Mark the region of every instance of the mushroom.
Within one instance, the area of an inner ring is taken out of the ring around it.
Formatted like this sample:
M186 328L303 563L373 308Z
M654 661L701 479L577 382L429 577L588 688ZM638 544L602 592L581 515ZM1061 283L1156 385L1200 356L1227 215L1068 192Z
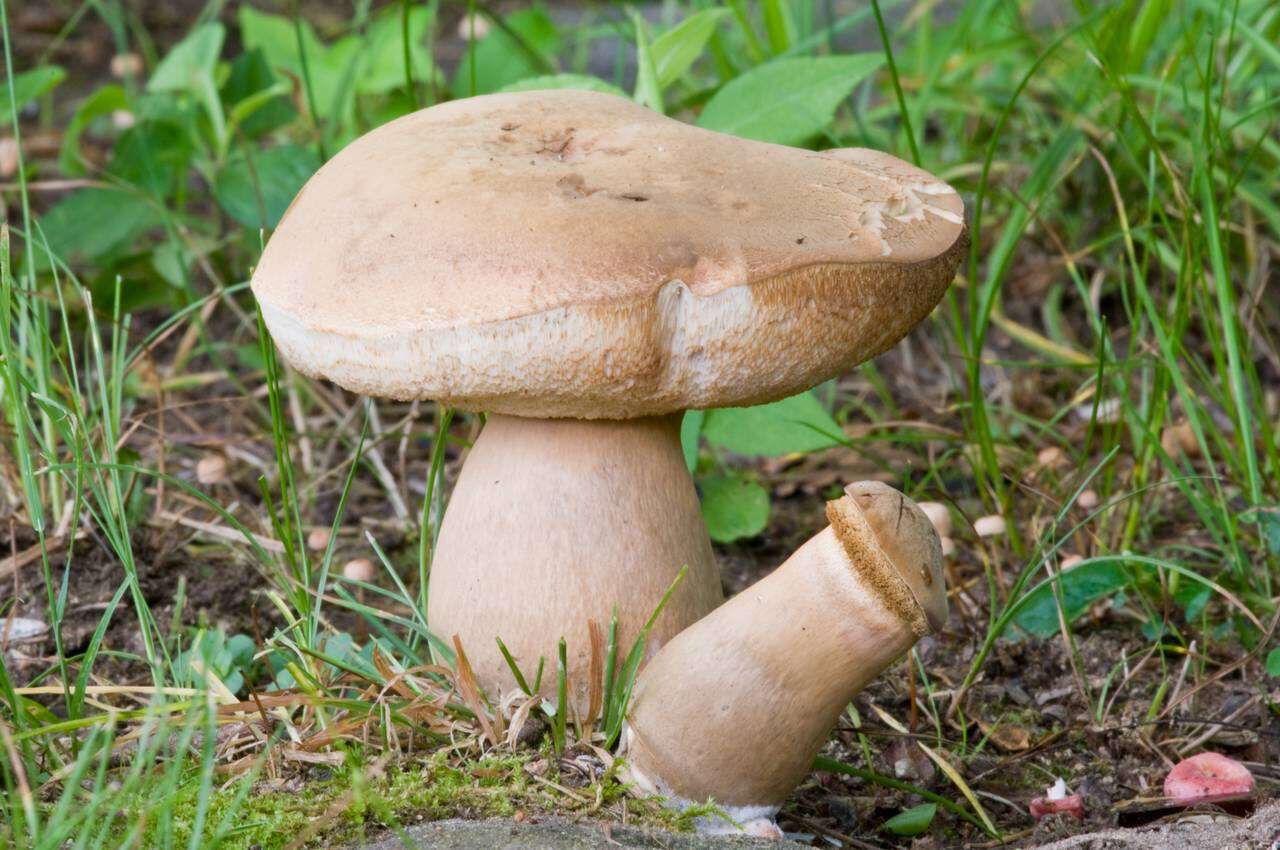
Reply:
M1250 796L1254 789L1254 778L1249 770L1240 762L1215 752L1204 752L1178 762L1169 772L1164 782L1164 794L1177 804L1185 806Z
M939 538L928 518L910 499L885 484L867 481L847 486L843 497L826 504L829 525L809 540L779 568L676 637L654 657L638 677L623 742L631 780L643 790L664 795L677 808L713 800L738 824L703 818L698 827L709 832L744 830L765 835L780 804L809 772L815 756L852 697L922 637L941 628L947 611Z
M1083 820L1085 816L1083 799L1080 794L1071 793L1063 778L1059 777L1053 785L1047 788L1044 796L1033 798L1029 804L1029 814L1037 821L1052 815L1064 814L1079 820Z
M624 654L682 567L689 569L650 633L651 651L715 608L722 598L720 580L679 439L680 416L686 409L759 404L803 391L890 347L936 306L967 245L961 198L944 182L887 154L857 148L814 152L734 138L673 121L622 98L586 91L560 90L490 95L442 104L398 119L351 143L309 179L272 235L253 277L252 287L276 344L295 369L358 392L404 400L425 399L489 415L452 492L432 562L428 620L438 635L460 637L480 685L491 692L514 688L514 679L494 640L499 636L527 673L566 637L574 702L585 705L592 648L590 620L603 631L616 607Z

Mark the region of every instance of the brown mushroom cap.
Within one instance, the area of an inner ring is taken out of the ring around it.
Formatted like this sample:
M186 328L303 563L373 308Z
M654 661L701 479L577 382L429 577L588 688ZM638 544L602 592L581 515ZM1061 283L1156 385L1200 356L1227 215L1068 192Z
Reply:
M464 408L539 417L628 418L693 408L763 403L809 388L892 346L936 305L952 277L966 241L961 198L944 182L887 154L858 148L816 152L750 141L693 127L608 94L564 90L491 95L446 103L393 121L348 145L305 185L271 238L252 281L275 341L296 368L360 392L396 398L433 398Z

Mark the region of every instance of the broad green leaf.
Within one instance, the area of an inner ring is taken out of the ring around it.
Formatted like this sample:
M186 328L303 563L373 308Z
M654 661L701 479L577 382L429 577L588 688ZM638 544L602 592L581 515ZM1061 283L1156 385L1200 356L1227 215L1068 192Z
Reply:
M1270 651L1266 657L1265 662L1265 668L1269 676L1276 677L1280 677L1280 648L1275 648Z
M691 473L695 470L698 462L700 436L706 413L700 410L690 410L685 413L682 419L681 430L681 440L683 453L687 467Z
M340 120L346 116L354 89L351 65L359 61L362 45L358 38L351 37L342 40L332 48L326 46L304 20L300 22L301 43L307 59L307 68L304 74L298 46L299 38L293 21L285 17L259 12L247 5L241 5L237 14L245 49L260 49L272 69L285 72L301 83L309 79L311 97L321 118Z
M883 828L896 835L906 837L919 835L928 830L936 814L938 808L936 803L927 802L903 811L886 821Z
M812 393L806 392L774 403L746 408L727 408L708 411L702 431L710 443L739 454L773 456L812 451L838 445L843 437L843 431Z
M796 29L790 7L790 0L762 0L761 7L766 30L771 50L776 54L786 52L794 42Z
M220 90L220 95L225 103L233 125L237 125L245 136L254 138L288 124L297 114L288 95L288 84L272 70L262 49L255 48L244 53L231 64L227 77Z
M1280 556L1280 508L1267 508L1259 511L1258 517L1263 534L1265 545L1271 554Z
M114 176L159 198L168 198L174 191L180 178L185 178L192 149L189 135L183 127L167 122L145 122L136 125L123 133L115 146L107 171Z
M1058 581L1061 595L1064 615L1069 623L1081 614L1096 600L1109 595L1129 585L1132 580L1130 572L1117 561L1109 560L1091 563L1087 562L1062 572ZM1058 633L1060 628L1057 604L1052 581L1032 589L1013 623L1037 637L1049 637Z
M727 83L706 105L697 122L699 126L756 140L792 145L802 144L817 135L831 123L838 104L849 95L855 86L874 72L883 63L883 55L868 53L823 57L811 57L775 60L751 70Z
M182 91L202 94L201 88L206 81L210 81L225 37L225 29L221 23L209 22L196 27L161 60L147 84L147 90L153 92L178 92Z
M318 158L312 149L289 144L266 150L253 152L248 160L242 152L231 158L218 174L215 187L215 196L225 211L240 223L251 228L274 228L301 187L320 165Z
M80 190L62 200L41 218L40 227L54 255L69 263L95 261L129 246L140 234L163 224L162 212L138 193L114 188L89 188ZM43 246L37 241L37 256L43 265Z
M663 100L650 49L646 22L641 14L633 11L632 15L635 34L635 44L637 60L637 68L634 95L634 101L657 112L663 112Z
M65 79L66 73L62 67L54 65L46 65L15 75L12 81L12 95L18 109L22 109L25 105L50 91ZM5 98L3 106L6 113L9 107L8 80L5 80Z
M697 12L652 41L649 47L659 87L666 88L675 82L693 63L702 53L704 47L720 21L731 10L723 8L713 8Z
M557 89L574 89L600 92L625 97L626 93L617 87L596 77L587 75L567 73L563 74L546 75L527 78L503 87L501 92L518 92Z
M702 512L711 539L720 542L730 542L734 540L759 534L766 527L770 509L769 497L764 488L755 482L736 474L704 478L699 482L702 495Z
M109 84L98 89L84 100L69 123L65 131L59 153L59 168L68 175L77 176L84 174L85 170L80 158L79 140L85 129L96 119L130 107L128 98L121 85Z
M465 53L458 64L452 88L455 99L471 95L471 56L474 51L476 77L475 94L495 92L522 79L539 74L544 70L529 53L526 47L543 57L552 57L560 50L561 38L553 20L541 9L529 8L504 17L504 22L508 28L522 38L524 47L503 29L496 26Z
M364 39L362 55L364 61L356 80L356 90L362 94L379 94L405 87L406 83L402 39L402 16L399 4L393 4L373 20ZM410 8L408 20L410 63L414 80L419 83L428 81L436 71L426 44L426 37L432 22L433 13L432 6L416 5Z

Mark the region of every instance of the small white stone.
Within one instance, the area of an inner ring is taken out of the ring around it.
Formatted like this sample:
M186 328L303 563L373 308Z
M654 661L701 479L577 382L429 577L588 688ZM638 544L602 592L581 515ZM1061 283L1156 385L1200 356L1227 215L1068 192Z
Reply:
M1060 563L1060 569L1068 569L1084 561L1083 555L1075 554L1070 554L1063 557Z
M919 507L929 519L940 537L946 539L952 529L951 516L947 506L939 502L926 501L917 503Z
M11 137L0 138L0 178L8 179L16 175L19 165L19 146L15 139Z
M0 641L6 641L10 643L16 643L28 641L44 636L48 631L48 626L43 620L23 617L0 618Z
M201 458L196 464L196 478L199 483L205 485L212 485L224 482L227 478L227 462L225 457L220 454L208 454Z
M997 514L979 517L974 523L974 531L980 537L991 537L1001 535L1005 533L1007 529L1007 524L1005 518Z
M309 533L306 541L309 549L313 551L323 551L329 546L330 533L328 529L322 528L316 528Z
M1037 461L1042 467L1051 468L1058 468L1066 464L1067 460L1065 452L1060 448L1056 446L1049 446L1039 451L1037 455Z
M347 562L342 569L343 577L349 580L368 583L373 581L376 575L375 567L369 559L359 558Z
M121 79L131 76L138 76L143 72L144 68L142 57L135 53L123 53L113 56L110 62L110 71L113 77Z
M954 542L949 536L942 536L940 539L942 553L944 557L950 557L955 553L956 549Z
M1082 509L1086 511L1091 511L1099 506L1100 500L1098 494L1093 489L1087 489L1081 492L1077 500L1077 505Z

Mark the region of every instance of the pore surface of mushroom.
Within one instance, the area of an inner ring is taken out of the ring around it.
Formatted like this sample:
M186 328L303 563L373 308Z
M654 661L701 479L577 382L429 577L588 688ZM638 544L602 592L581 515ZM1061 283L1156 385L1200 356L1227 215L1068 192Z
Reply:
M847 486L845 496L827 504L828 526L804 544L782 566L676 637L651 660L638 679L624 740L632 779L646 790L666 795L678 804L717 802L742 825L764 826L810 769L813 759L851 698L922 636L940 628L947 615L940 540L928 518L911 500L883 483L863 482ZM701 824L710 831L732 831L722 820Z
M588 690L589 618L605 629L617 604L624 652L682 565L689 573L655 628L650 646L657 647L718 604L720 585L690 479L679 457L678 415L685 409L765 403L811 387L890 347L933 308L950 281L966 243L961 200L947 184L891 156L862 148L814 152L736 139L668 119L621 98L576 90L493 95L442 104L390 123L353 142L320 169L299 193L266 247L252 284L276 344L294 368L352 390L399 399L430 399L492 415L465 465L445 518L431 576L429 622L437 634L460 637L482 686L503 689L514 683L493 639L500 635L529 672L566 636L576 700Z

